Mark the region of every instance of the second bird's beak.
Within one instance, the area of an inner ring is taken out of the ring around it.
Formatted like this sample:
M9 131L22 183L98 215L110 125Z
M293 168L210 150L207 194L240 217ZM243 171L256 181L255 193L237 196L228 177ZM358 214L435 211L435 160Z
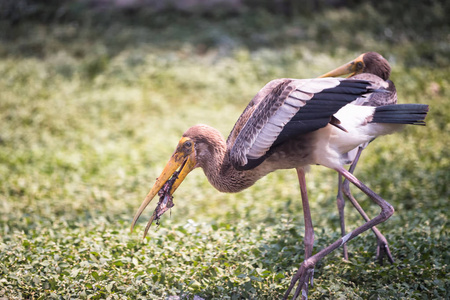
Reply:
M319 77L319 78L332 77L336 77L345 75L349 74L348 78L357 74L361 73L364 68L364 62L363 60L364 54L362 54L355 59L327 73L320 76Z
M135 215L132 222L131 229L132 230L143 211L156 195L164 186L168 180L172 178L172 176L176 176L172 185L171 185L167 195L164 195L170 197L175 191L190 171L194 169L196 165L196 160L195 156L194 143L189 138L183 137L179 142L177 148L165 167L141 205ZM156 210L147 225L144 235L145 236L156 215Z

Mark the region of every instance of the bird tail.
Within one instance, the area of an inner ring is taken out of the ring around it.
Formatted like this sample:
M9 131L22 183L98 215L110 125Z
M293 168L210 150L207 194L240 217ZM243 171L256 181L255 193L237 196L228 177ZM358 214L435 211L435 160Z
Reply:
M429 110L429 106L424 104L397 104L393 105L388 105L376 107L374 116L371 123L381 123L402 124L425 125L425 118Z

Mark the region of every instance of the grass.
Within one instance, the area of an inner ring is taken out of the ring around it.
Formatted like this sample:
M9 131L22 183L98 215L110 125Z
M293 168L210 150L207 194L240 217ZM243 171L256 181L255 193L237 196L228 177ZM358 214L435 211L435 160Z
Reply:
M3 34L0 49L0 206L0 297L15 299L81 298L86 299L159 299L170 296L191 299L196 295L206 299L276 299L282 296L303 258L303 220L295 171L279 171L262 179L249 189L238 194L221 194L212 188L200 170L191 173L174 196L175 207L163 216L160 227L151 228L148 238L141 240L145 222L154 207L148 209L133 233L129 233L131 218L171 154L181 134L192 124L205 123L216 127L226 136L250 98L269 80L279 77L315 77L371 49L382 53L392 62L393 74L401 103L425 103L431 106L426 127L408 127L403 132L375 141L365 152L355 175L397 208L394 216L379 227L388 240L397 264L380 266L375 263L376 240L370 231L349 242L350 262L342 261L340 251L334 251L316 266L314 286L310 292L311 299L436 299L449 297L448 208L450 173L449 138L450 110L449 53L445 25L428 36L418 28L419 37L413 35L414 29L391 27L392 36L384 34L387 24L354 31L362 17L373 21L379 14L369 6L364 6L357 12L345 10L322 12L323 18L288 20L261 12L254 15L224 17L220 19L157 16L151 20L143 15L107 19L104 15L44 23L34 20L23 20ZM316 235L315 252L339 238L338 219L335 201L336 177L335 172L313 166L307 178ZM346 210L349 231L362 224L361 218L348 205ZM355 190L356 197L371 216L378 214L378 208Z

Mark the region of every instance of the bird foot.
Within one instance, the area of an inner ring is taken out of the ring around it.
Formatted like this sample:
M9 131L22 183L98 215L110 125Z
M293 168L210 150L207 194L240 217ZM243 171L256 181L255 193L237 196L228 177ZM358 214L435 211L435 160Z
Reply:
M389 248L386 238L382 235L379 237L377 239L377 253L376 257L380 265L383 265L383 261L385 255L386 256L389 262L392 264L394 263L394 260Z
M285 294L283 299L287 299L292 290L298 281L298 284L292 299L297 299L301 292L302 300L307 300L309 284L312 288L313 286L314 268L314 264L307 260L305 260L291 280L291 284Z

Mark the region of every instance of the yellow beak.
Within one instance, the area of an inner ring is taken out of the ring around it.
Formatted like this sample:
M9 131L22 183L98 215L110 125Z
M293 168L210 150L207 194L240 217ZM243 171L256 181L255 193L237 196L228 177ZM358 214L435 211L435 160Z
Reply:
M364 63L363 58L365 54L361 54L361 55L356 58L356 59L349 62L327 73L320 76L319 77L319 78L330 77L336 77L345 75L349 74L348 78L349 77L362 73L364 68Z
M189 138L183 137L180 141L176 149L160 175L142 203L135 215L132 222L131 231L132 231L137 221L144 210L159 191L163 188L166 183L173 176L177 176L171 187L169 192L169 196L172 195L190 171L194 169L196 165L196 161L194 147L194 143ZM152 223L156 216L156 209L147 225L144 236L145 237ZM186 143L188 141L191 143Z

